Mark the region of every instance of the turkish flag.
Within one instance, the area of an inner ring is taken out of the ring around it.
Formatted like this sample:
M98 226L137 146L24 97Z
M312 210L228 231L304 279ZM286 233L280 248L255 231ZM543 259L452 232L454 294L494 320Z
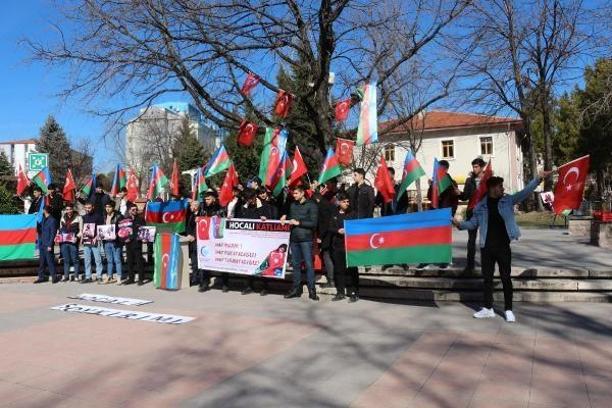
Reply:
M237 173L233 164L231 164L227 172L223 183L219 193L219 202L222 207L225 207L234 197L233 189L239 184L239 178Z
M178 165L176 160L174 160L173 165L171 178L170 183L170 191L171 195L178 196L179 196L179 170Z
M210 238L210 233L211 217L197 217L196 220L197 229L196 231L198 240L209 240Z
M288 186L293 187L299 185L301 177L307 174L308 170L301 154L298 147L296 146L292 162L291 172L288 181Z
M64 201L71 203L75 200L75 195L76 185L70 168L69 167L66 174L65 183L63 189L63 197Z
M274 107L274 114L281 118L286 118L291 108L293 100L293 95L286 91L280 89L277 95Z
M479 184L477 189L472 195L469 200L468 205L468 209L473 209L487 193L488 189L487 188L487 181L493 174L491 161L490 160L483 172L482 176L480 178Z
M338 161L342 166L346 167L350 166L353 159L353 149L355 145L355 141L339 138L337 138L336 143L336 147L335 151Z
M381 156L381 160L380 167L378 168L374 184L379 193L382 195L385 204L394 200L395 194L394 182L389 172L384 156Z
M28 187L30 185L30 181L21 166L21 164L20 163L18 167L17 182L17 195L21 196Z
M246 96L250 96L250 92L255 88L260 81L260 79L258 76L254 74L249 72L241 88L241 93Z
M129 174L127 180L127 191L126 200L133 202L139 197L139 192L138 179L133 169L134 168L130 168Z
M589 171L590 161L590 156L586 155L561 166L558 169L558 178L554 193L555 198L553 203L554 213L559 214L565 210L574 210L579 208L582 202L585 183Z
M335 108L335 120L339 122L344 121L348 118L349 110L350 112L351 103L351 99L349 98L340 101L336 103Z
M249 122L247 120L243 120L239 126L237 140L238 144L245 146L251 146L255 140L258 127L255 123Z

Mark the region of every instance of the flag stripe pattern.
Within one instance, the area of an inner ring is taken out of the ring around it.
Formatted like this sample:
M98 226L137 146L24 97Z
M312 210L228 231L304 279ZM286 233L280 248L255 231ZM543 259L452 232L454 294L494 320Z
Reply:
M37 235L36 230L36 224L37 214L26 214L24 215L0 215L0 261L23 259L34 259Z
M361 103L361 107L357 135L357 145L359 146L377 142L378 141L377 122L376 82L370 82L364 86L363 99Z
M181 261L181 252L179 235L168 232L163 232L157 235L155 243L154 287L161 289L166 289L175 290L180 289Z
M186 215L186 200L173 200L175 201L159 202L148 202L146 208L145 219L147 225L156 226L159 231L170 231L178 233L182 233L185 229Z
M320 173L318 183L322 184L331 179L340 175L341 173L341 168L338 162L337 157L332 148L328 148L327 154Z
M391 263L435 263L450 262L452 257L452 251L451 208L361 220L345 220L345 239L347 258L347 266L380 265Z

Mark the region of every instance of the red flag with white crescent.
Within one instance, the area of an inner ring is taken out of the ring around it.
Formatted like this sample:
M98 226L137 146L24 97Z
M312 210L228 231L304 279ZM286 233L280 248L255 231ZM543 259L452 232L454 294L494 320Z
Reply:
M395 195L394 181L391 177L387 164L383 156L381 156L381 162L377 172L374 184L377 190L381 195L383 197L384 203L392 202Z
M256 124L248 121L244 119L239 126L237 140L238 144L242 145L247 147L252 145L255 140L258 128Z
M66 174L65 183L63 189L63 197L64 201L71 203L75 200L76 183L75 182L70 168L69 167Z
M222 207L225 207L234 197L234 189L239 183L239 178L237 173L233 164L231 164L227 172L223 183L219 193L219 202Z
M566 210L574 210L580 207L583 197L583 193L587 175L588 175L590 163L590 156L586 155L563 165L558 168L558 178L554 193L554 202L553 206L556 214L559 214Z
M249 72L241 88L241 93L246 96L250 96L251 91L257 86L260 81L260 78L256 75L250 72Z
M196 228L197 240L210 240L210 233L211 217L204 216L202 217L197 217L196 220L197 230Z
M286 118L291 108L294 96L292 94L284 90L280 89L277 95L276 100L274 106L274 114L281 118Z
M308 170L301 154L298 147L296 146L292 162L291 172L288 181L288 186L293 187L299 185L300 178L307 174Z
M27 189L30 184L30 180L28 178L26 174L23 170L21 165L20 163L18 167L17 184L17 195L21 196L26 189Z
M126 200L133 202L138 198L139 194L139 190L138 179L135 172L133 168L130 168L129 173L127 180L127 191Z
M351 99L347 98L336 103L334 108L335 114L335 120L339 122L345 121L348 117L351 105Z
M342 166L346 167L350 166L353 159L353 149L355 145L355 141L339 138L337 138L336 143L336 148L335 150L338 161Z
M178 164L176 160L174 160L173 165L171 178L170 183L170 193L175 196L179 196L179 176L180 178Z

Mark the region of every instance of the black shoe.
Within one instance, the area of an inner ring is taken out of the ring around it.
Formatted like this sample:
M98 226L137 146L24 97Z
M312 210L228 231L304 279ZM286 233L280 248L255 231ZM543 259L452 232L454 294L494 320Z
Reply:
M359 295L357 294L351 294L349 298L349 302L352 303L354 303L358 301L359 299Z
M318 296L317 295L315 290L309 290L309 299L313 300L314 301L318 301L320 300Z
M247 295L252 293L253 291L253 289L249 287L248 287L243 290L242 290L241 294L243 295Z
M302 292L296 289L293 289L288 293L284 295L285 300L286 299L297 298L301 297L302 293Z
M137 284L139 285L137 286L142 286L146 283L145 282L144 280L139 280Z
M423 269L430 264L422 263L418 265L417 265L416 269Z
M409 270L409 266L406 264L402 264L402 267L405 272L408 272Z
M79 282L82 284L92 283L94 281L90 278L86 278L82 280Z
M52 280L52 284L55 284L61 281L61 278L59 277L54 277Z
M123 281L119 284L122 285L129 285L134 283L136 282L132 279L127 279Z
M64 276L62 280L62 282L66 282L70 281L70 278L66 276Z
M384 265L381 267L381 271L384 271L390 268L393 265Z
M449 265L447 264L442 264L438 265L439 269L447 269Z
M346 296L345 295L341 293L338 293L330 300L335 301L340 301L346 298Z
M40 279L40 278L36 280L32 283L36 284L43 283L47 281L46 279Z
M229 287L227 285L223 285L221 289L223 293L227 293L229 291Z
M462 274L469 275L471 275L475 273L474 267L467 266L462 270Z
M199 285L198 291L202 293L207 291L209 290L209 286L207 285Z
M266 296L268 293L266 289L265 288L261 290L259 294L261 295L259 296Z

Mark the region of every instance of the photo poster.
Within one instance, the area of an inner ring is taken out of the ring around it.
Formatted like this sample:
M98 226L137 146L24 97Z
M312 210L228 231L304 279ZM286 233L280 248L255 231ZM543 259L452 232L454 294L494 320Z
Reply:
M110 225L98 225L97 228L97 235L100 240L111 241L116 239L115 227L114 223Z
M227 219L215 216L213 217L200 217L196 219L197 231L198 268L202 269L269 278L284 279L289 248L290 224L281 225L280 221L272 220L266 221L246 219Z
M94 243L96 235L96 224L94 223L84 223L83 226L82 239L82 243L85 244L90 245Z
M138 232L138 238L140 241L147 242L151 242L151 243L155 241L156 231L156 227L148 226L140 226Z

